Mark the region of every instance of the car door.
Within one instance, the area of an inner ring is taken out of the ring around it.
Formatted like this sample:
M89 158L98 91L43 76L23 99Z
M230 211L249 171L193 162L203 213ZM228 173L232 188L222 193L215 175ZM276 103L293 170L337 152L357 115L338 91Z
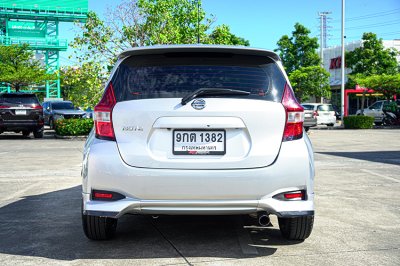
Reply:
M381 101L379 101L374 104L374 108L372 109L372 113L375 120L375 121L382 120L383 113L382 109L383 105L383 102Z

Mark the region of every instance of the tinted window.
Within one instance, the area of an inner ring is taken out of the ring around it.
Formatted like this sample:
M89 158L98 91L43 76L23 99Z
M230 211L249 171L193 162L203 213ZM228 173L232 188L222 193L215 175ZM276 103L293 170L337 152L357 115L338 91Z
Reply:
M319 105L317 109L319 111L334 111L333 107L331 106L333 105Z
M55 109L74 109L74 105L70 102L55 102L53 103L52 104L52 108Z
M39 102L36 96L31 94L24 95L22 94L2 94L4 95L0 95L0 101L1 103L10 104L24 104L26 105L39 104Z
M112 80L113 85L117 101L121 101L152 98L181 98L194 91L201 88L223 88L249 91L251 95L236 95L228 97L260 99L271 101L280 102L286 80L277 65L270 58L255 56L246 56L226 54L180 53L178 54L135 56L125 59L118 68Z
M312 105L302 105L305 110L314 110L314 106Z
M382 107L382 103L384 102L377 102L375 103L368 108L370 109L381 109Z

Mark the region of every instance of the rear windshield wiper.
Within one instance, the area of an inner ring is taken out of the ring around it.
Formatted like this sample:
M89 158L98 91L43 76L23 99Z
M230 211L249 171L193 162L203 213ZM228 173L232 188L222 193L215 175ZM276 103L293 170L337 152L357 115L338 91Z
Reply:
M185 105L193 99L199 96L210 95L249 95L250 93L251 92L240 90L227 89L219 88L201 88L187 95L182 98L181 103L183 105Z

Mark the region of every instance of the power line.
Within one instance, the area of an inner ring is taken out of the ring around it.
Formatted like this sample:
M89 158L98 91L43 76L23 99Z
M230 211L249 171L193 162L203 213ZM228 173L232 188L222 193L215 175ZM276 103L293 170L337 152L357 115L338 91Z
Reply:
M400 35L400 31L394 31L392 32L388 32L379 34L378 38L379 37L384 36L399 35ZM346 36L346 39L353 39L357 38L360 39L360 36ZM334 38L330 38L330 40L337 40L341 39L340 37L336 37Z
M369 28L378 27L393 25L398 24L400 23L400 19L396 20L395 20L383 22L370 24L357 26L349 27L346 28L346 30L350 30L361 29L369 27ZM331 31L339 31L339 29L334 29Z
M349 21L361 20L366 19L374 18L384 16L388 16L393 14L400 13L400 8L396 9L394 9L386 11L374 13L367 14L365 15L348 18L347 17L346 22ZM334 23L340 22L342 20L337 19L332 21Z

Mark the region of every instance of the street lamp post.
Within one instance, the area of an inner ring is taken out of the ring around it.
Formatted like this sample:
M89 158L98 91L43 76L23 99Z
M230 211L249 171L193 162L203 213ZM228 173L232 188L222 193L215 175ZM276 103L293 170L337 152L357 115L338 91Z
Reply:
M342 16L341 35L341 124L344 125L344 100L345 94L344 96L345 84L345 35L345 0L342 0Z

